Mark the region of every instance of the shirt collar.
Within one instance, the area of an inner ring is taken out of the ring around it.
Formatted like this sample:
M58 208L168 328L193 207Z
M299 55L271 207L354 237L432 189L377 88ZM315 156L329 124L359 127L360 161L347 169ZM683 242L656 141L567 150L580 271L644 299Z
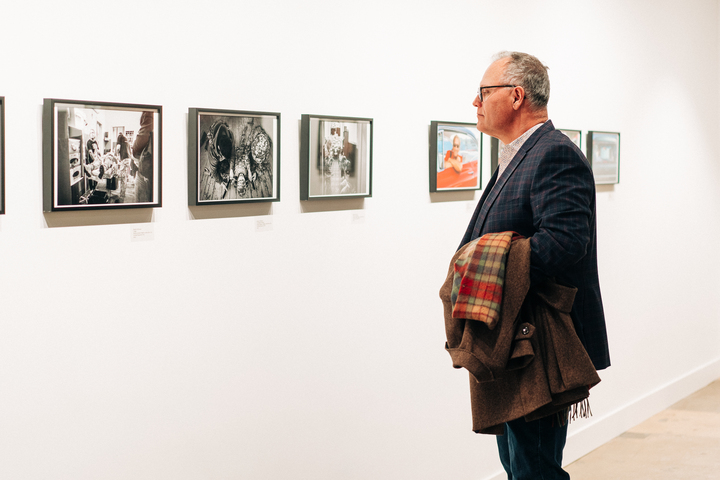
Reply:
M498 178L499 178L517 153L530 136L546 122L542 122L529 129L509 144L504 146L498 158L498 169L499 167Z

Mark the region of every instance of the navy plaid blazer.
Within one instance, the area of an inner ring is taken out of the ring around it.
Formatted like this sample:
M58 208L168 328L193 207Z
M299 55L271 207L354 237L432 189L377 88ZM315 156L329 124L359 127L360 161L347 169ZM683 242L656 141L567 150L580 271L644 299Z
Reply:
M548 121L528 138L499 179L497 169L488 184L476 208L460 246L487 233L514 231L531 239L531 282L536 283L552 277L557 283L578 288L571 315L578 335L598 371L610 365L606 327L598 277L596 242L595 189L593 173L583 153L568 137L554 127L552 121Z

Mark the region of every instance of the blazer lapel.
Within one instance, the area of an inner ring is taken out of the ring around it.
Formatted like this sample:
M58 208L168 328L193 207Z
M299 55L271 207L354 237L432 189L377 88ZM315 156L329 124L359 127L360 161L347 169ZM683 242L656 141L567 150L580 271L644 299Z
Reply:
M474 239L473 234L475 226L481 210L489 194L492 190L497 179L498 170L497 167L491 178L488 182L475 209L462 240L458 248L458 250L464 246L467 243Z
M553 123L549 120L527 139L521 148L513 158L504 172L497 180L481 207L476 220L472 238L476 238L482 230L489 211L497 199L503 188L507 183L517 168L526 157L527 154L534 146L541 137L554 129Z

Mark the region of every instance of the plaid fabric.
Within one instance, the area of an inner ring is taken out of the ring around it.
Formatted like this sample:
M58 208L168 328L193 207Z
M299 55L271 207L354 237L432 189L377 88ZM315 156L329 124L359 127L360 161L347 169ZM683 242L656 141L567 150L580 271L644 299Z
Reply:
M453 308L452 317L482 321L487 324L489 328L493 328L499 319L500 314L507 256L514 232L504 232L487 234L467 244L454 264L453 287L451 293L451 301Z

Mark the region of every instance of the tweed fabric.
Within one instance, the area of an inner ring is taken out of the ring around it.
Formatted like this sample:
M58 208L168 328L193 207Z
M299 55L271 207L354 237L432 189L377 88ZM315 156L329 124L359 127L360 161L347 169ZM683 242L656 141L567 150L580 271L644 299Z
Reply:
M548 282L530 286L530 239L512 240L506 263L505 281L500 319L495 329L491 330L481 322L453 318L450 298L455 264L463 249L455 253L450 263L445 281L439 292L443 307L447 340L445 346L452 360L453 367L467 369L470 374L470 388L473 429L476 433L503 434L504 423L521 417L528 421L552 415L586 399L590 388L601 380L574 329L570 313L577 289Z
M463 249L454 266L453 285L451 293L451 300L453 307L452 314L453 318L461 318L475 320L486 323L490 329L494 328L500 316L506 261L513 232L504 232L487 234L473 241Z

